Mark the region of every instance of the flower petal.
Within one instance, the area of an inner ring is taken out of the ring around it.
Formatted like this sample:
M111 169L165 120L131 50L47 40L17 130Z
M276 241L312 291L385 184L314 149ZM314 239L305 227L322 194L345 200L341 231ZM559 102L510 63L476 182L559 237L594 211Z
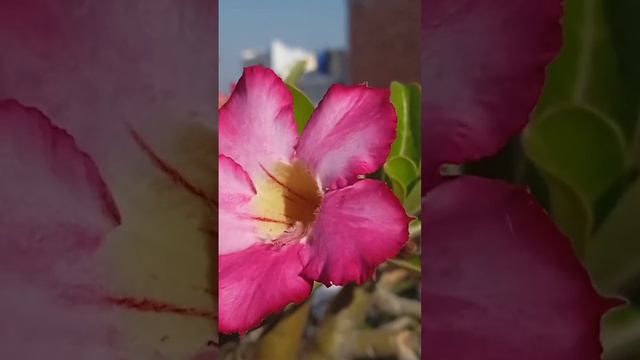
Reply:
M231 158L243 167L255 182L257 178L262 178L266 176L262 168L271 169L279 162L290 162L297 139L297 130L293 110L293 98L285 84L272 70L256 66L245 69L231 96L219 112L219 152Z
M230 158L223 155L218 156L219 172L219 229L218 254L222 255L245 249L258 241L255 233L256 231L254 221L251 217L251 200L256 194L256 190L247 173L235 162Z
M422 71L422 83L425 89L423 97L423 153L428 177L426 187L430 188L437 179L438 167L444 163L457 164L486 157L496 152L517 132L528 122L530 113L539 98L545 75L545 68L557 53L561 45L562 31L559 20L562 12L560 0L529 1L525 0L483 0L477 1L457 0L431 1L428 6L423 6L422 29L423 54Z
M332 284L341 285L351 282L362 283L369 279L378 265L387 259L396 255L408 240L408 224L410 220L400 203L387 186L382 182L366 179L357 182L351 186L327 193L322 203L305 251L305 257L308 261L302 273L307 277L328 285Z
M302 159L312 172L320 178L323 188L333 189L346 186L356 181L358 175L370 174L380 168L388 156L396 134L397 115L389 99L389 90L369 88L365 85L347 86L336 84L331 87L312 116L301 138L296 151L297 158Z
M184 359L209 348L208 341L216 342L215 310L217 255L217 216L211 203L217 195L216 152L216 107L214 97L217 87L217 1L199 0L184 2L165 0L134 2L123 0L100 2L30 0L26 1L0 1L0 46L3 51L0 63L0 97L13 97L37 106L74 137L80 147L94 159L113 194L123 218L123 225L111 234L89 267L104 273L104 282L99 283L115 300L132 298L132 302L116 302L116 306L147 305L117 310L119 355L110 358L150 359L155 358ZM133 129L145 142L179 177L162 170L130 133ZM207 201L197 197L194 192L207 196ZM209 314L191 317L190 313Z
M136 149L125 124L131 125L151 141L151 133L165 130L168 122L190 118L213 125L216 114L214 95L217 90L217 32L217 2L206 0L179 2L170 0L136 3L125 0L102 2L61 2L49 0L30 0L26 1L1 1L0 6L0 23L4 24L0 36L0 45L3 55L0 70L0 98L14 98L42 109L53 121L74 136L80 147L93 157L108 183L130 170L129 165L137 166L141 157L131 155Z
M300 275L303 265L301 256L302 244L295 244L281 247L259 244L242 251L220 256L219 281L219 331L226 333L239 332L244 333L259 325L266 316L281 310L288 304L293 302L300 303L310 295L312 282L304 278Z
M49 276L56 263L76 263L95 251L101 244L106 233L120 223L120 216L111 196L95 165L88 155L78 150L72 137L62 130L56 127L38 110L25 107L13 100L2 100L0 104L0 195L0 226L2 233L0 240L0 269L13 270L36 277Z
M599 338L600 317L609 305L596 293L585 270L574 254L569 240L561 234L544 211L526 191L501 182L473 177L464 177L441 185L426 196L423 203L424 275L423 311L425 319L424 346L426 357L437 359L458 359L477 358L480 353L483 360L519 359L523 360L546 359L550 360L585 359L593 360L600 359L601 348Z
M79 358L112 359L118 357L111 343L116 330L108 311L96 312L94 308L68 300L61 294L92 283L96 278L90 263L105 241L106 235L120 223L120 217L110 194L95 165L88 155L78 149L73 138L55 126L39 110L25 107L13 100L2 100L0 104L0 227L0 285L3 291L0 301L0 359L62 359Z

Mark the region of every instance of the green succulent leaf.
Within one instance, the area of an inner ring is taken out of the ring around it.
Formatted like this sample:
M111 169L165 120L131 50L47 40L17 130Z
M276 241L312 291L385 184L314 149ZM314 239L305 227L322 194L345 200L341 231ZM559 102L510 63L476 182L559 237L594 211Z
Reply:
M292 94L294 103L294 115L298 128L298 132L301 134L305 128L309 120L315 109L314 105L304 93L294 85L290 84L286 84Z
M395 194L402 200L407 196L420 175L421 151L420 137L421 107L420 86L417 84L402 84L394 81L391 85L391 101L396 111L398 120L397 127L397 136L392 146L389 157L384 167L385 173L391 181Z
M591 241L586 246L586 263L594 280L601 290L607 293L625 295L640 302L640 260L640 222L638 218L640 211L640 180L636 180L628 189L605 220Z
M558 179L587 200L589 205L595 204L601 195L625 173L627 163L626 146L622 135L617 125L602 115L586 108L578 106L566 106L557 109L537 119L526 131L524 137L524 146L526 154L540 169Z
M628 306L627 307L616 309L606 314L603 320L602 340L604 349L603 356L603 360L623 360L636 359L640 358L640 347L637 345L640 344L640 308Z
M397 132L397 136L392 146L390 158L397 156L403 156L417 165L420 165L421 149L420 139L421 105L421 93L419 84L404 84L397 82L392 82L391 87L391 100L396 110L398 119Z
M421 180L419 180L412 185L408 193L405 197L403 203L404 207L408 214L415 216L419 215L421 208L422 195L421 190Z
M631 22L628 15L626 21L622 22L622 14L639 10L638 2L614 0L566 0L565 5L565 15L563 21L564 35L563 48L558 58L549 68L548 75L541 101L538 105L536 119L560 107L570 105L587 106L610 119L627 134L631 134L638 118L638 92L628 90L638 87L637 81L640 77L629 76L635 74L624 70L633 66L621 67L630 57L638 59L639 42L634 40L633 35L624 37L618 36L621 32L617 24L622 23L628 27L633 26L632 32L637 39L637 23L635 19Z
M401 156L397 156L389 159L384 166L384 170L391 182L394 192L399 199L404 200L411 188L411 186L420 175L419 170L413 162L405 157Z

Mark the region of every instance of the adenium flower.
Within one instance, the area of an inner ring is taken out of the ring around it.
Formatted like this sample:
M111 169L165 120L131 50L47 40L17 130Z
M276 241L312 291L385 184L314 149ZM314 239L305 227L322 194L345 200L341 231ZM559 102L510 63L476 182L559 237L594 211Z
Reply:
M199 0L184 2L170 0L63 2L47 0L0 1L0 47L3 56L0 65L0 283L0 359L101 359L214 359L217 343L215 296L216 286L215 197L217 187L215 127L216 55L217 1Z
M271 70L260 67L251 67L246 69L226 104L219 110L219 329L223 332L246 332L259 324L266 316L282 309L289 303L303 301L311 292L313 281L341 285L353 282L360 284L367 280L379 264L398 253L408 239L408 217L400 203L384 183L360 177L374 172L384 164L396 134L396 116L387 90L356 86L335 85L330 88L299 139L294 118L292 96L285 84Z
M545 76L545 68L559 51L561 44L561 0L530 1L526 0L436 0L423 7L422 19L423 79L423 157L425 173L423 207L423 313L424 321L423 346L425 358L444 360L470 359L493 360L513 359L526 360L600 360L599 326L601 315L613 304L596 293L586 271L573 252L570 242L555 226L541 207L526 190L500 181L465 175L455 178L445 178L438 173L442 164L462 164L494 154L526 125L539 96Z

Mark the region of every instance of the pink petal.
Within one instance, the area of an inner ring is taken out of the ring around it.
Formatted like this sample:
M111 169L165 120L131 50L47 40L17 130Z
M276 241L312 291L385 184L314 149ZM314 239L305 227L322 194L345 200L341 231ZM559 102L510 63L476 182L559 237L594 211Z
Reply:
M218 158L219 170L219 201L218 214L219 218L218 245L218 254L222 255L245 249L258 241L256 234L255 225L251 213L251 205L250 203L256 192L255 188L248 175L239 165L230 158L220 154Z
M562 30L559 21L562 13L561 0L483 0L477 1L455 0L431 1L423 7L422 28L423 54L422 71L422 82L424 87L423 106L423 152L427 175L427 188L433 187L439 166L444 163L458 164L488 156L496 152L528 122L530 113L539 98L545 75L545 69L561 47Z
M246 68L243 74L229 99L219 111L219 152L233 159L245 169L252 179L266 176L261 166L270 169L278 162L290 162L297 139L297 128L293 113L293 101L292 96L285 84L272 70L257 66Z
M333 189L346 186L354 182L358 175L370 174L380 168L386 159L396 135L397 116L389 98L390 94L387 89L373 89L364 85L354 86L337 85L331 87L312 116L301 138L295 155L304 161L311 171L319 177L323 188Z
M484 360L518 359L523 360L593 360L600 359L601 348L599 338L600 317L610 305L597 294L585 270L576 257L568 239L561 234L543 210L526 191L501 182L472 177L463 177L439 186L426 196L423 203L424 272L423 307L425 321L424 348L426 357L445 360L480 358Z
M97 249L103 245L106 235L120 223L119 213L93 161L83 152L78 149L72 137L54 125L38 110L25 107L13 100L0 101L0 222L0 287L4 290L0 300L0 359L68 359L72 358L113 359L118 355L111 348L117 334L109 312L97 312L94 307L68 300L62 295L96 279L91 263Z
M80 147L93 157L111 187L126 174L149 161L139 153L125 125L129 124L155 145L152 134L163 133L172 123L192 120L213 127L216 114L214 95L217 90L217 1L203 0L182 1L165 0L134 2L123 0L89 2L44 0L0 1L0 48L3 54L0 66L0 98L14 98L42 109L53 121L74 136ZM114 196L119 199L118 191L114 190Z
M302 244L295 244L282 247L277 247L269 245L255 245L242 251L220 256L219 278L219 330L224 333L240 332L244 333L259 325L266 316L281 310L290 303L300 303L310 295L312 282L304 278L300 275L303 265L301 256Z
M305 255L308 260L303 273L306 277L326 284L344 285L350 282L362 283L369 279L377 266L387 259L395 256L408 240L408 224L410 219L397 199L384 183L366 179L345 188L329 192L324 198L306 248Z
M120 216L111 196L94 163L86 154L78 149L72 137L62 130L56 127L38 110L25 107L13 100L0 101L0 190L0 226L2 233L0 240L0 268L35 277L49 276L56 263L76 263L95 251L101 244L105 234L119 224Z
M215 233L217 217L212 208L159 168L134 140L130 130L134 129L161 158L200 192L211 198L217 194L216 153L216 109L214 97L217 87L217 1L203 0L181 1L165 0L133 2L128 0L98 1L76 1L28 0L24 1L0 1L0 46L2 53L0 64L0 98L11 97L40 108L76 139L79 147L92 156L112 192L123 217L123 225L111 234L87 267L101 272L107 279L99 284L110 294L136 299L149 299L172 308L197 309L201 313L215 314L213 285L217 264ZM118 337L118 355L107 358L158 359L186 359L208 347L207 342L216 338L213 316L188 316L168 311L151 311L147 308L117 311ZM69 311L77 310L76 304L68 306Z

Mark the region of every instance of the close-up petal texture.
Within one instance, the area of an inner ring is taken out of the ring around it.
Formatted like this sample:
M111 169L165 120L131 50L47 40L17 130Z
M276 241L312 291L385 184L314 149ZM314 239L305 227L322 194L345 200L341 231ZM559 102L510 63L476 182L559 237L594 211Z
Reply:
M0 286L4 290L0 300L0 338L0 359L65 359L83 357L108 360L118 355L112 351L111 342L119 336L108 307L100 306L95 296L80 296L86 287L94 287L99 277L91 263L98 250L105 243L107 234L120 224L120 216L111 196L96 166L87 154L79 150L71 136L51 123L42 112L33 108L28 108L13 100L2 100L0 104L0 172L2 176L0 191Z
M101 288L80 290L57 284L58 289L75 293L84 301L68 307L75 315L65 324L77 334L90 333L89 324L98 323L109 335L104 345L110 347L105 359L188 359L198 354L210 352L217 342L215 297L216 242L217 218L213 211L217 191L215 118L217 39L217 1L201 0L178 2L167 0L149 1L61 2L48 0L0 1L0 45L3 54L0 63L0 98L12 98L41 110L52 122L73 137L77 146L91 156L111 192L121 215L121 226L108 233L93 257L85 257L87 267L101 275L94 285ZM93 212L68 201L78 196L70 190L84 191L85 187L72 182L58 191L58 196L48 195L42 204L25 203L24 211L37 214L40 207L57 207L61 215L74 210L78 220L94 225ZM28 298L44 309L59 309L57 297L34 291ZM110 320L105 324L102 312L82 306L87 297L104 302ZM100 358L100 347L95 347L96 358L84 352L67 356L56 354L34 357L53 359ZM49 327L47 332L33 332L33 339L55 345L57 331ZM33 194L54 184L42 181ZM35 258L29 258L24 266L36 265ZM6 358L29 358L27 353ZM96 245L83 239L80 244ZM25 185L37 181L26 178Z
M96 166L87 154L78 149L72 137L52 124L39 110L25 107L15 100L1 100L0 105L0 173L2 173L0 191L0 227L2 231L0 263L3 268L10 268L32 276L32 281L49 276L55 263L75 263L96 250L101 244L108 230L112 230L121 220L111 195Z

